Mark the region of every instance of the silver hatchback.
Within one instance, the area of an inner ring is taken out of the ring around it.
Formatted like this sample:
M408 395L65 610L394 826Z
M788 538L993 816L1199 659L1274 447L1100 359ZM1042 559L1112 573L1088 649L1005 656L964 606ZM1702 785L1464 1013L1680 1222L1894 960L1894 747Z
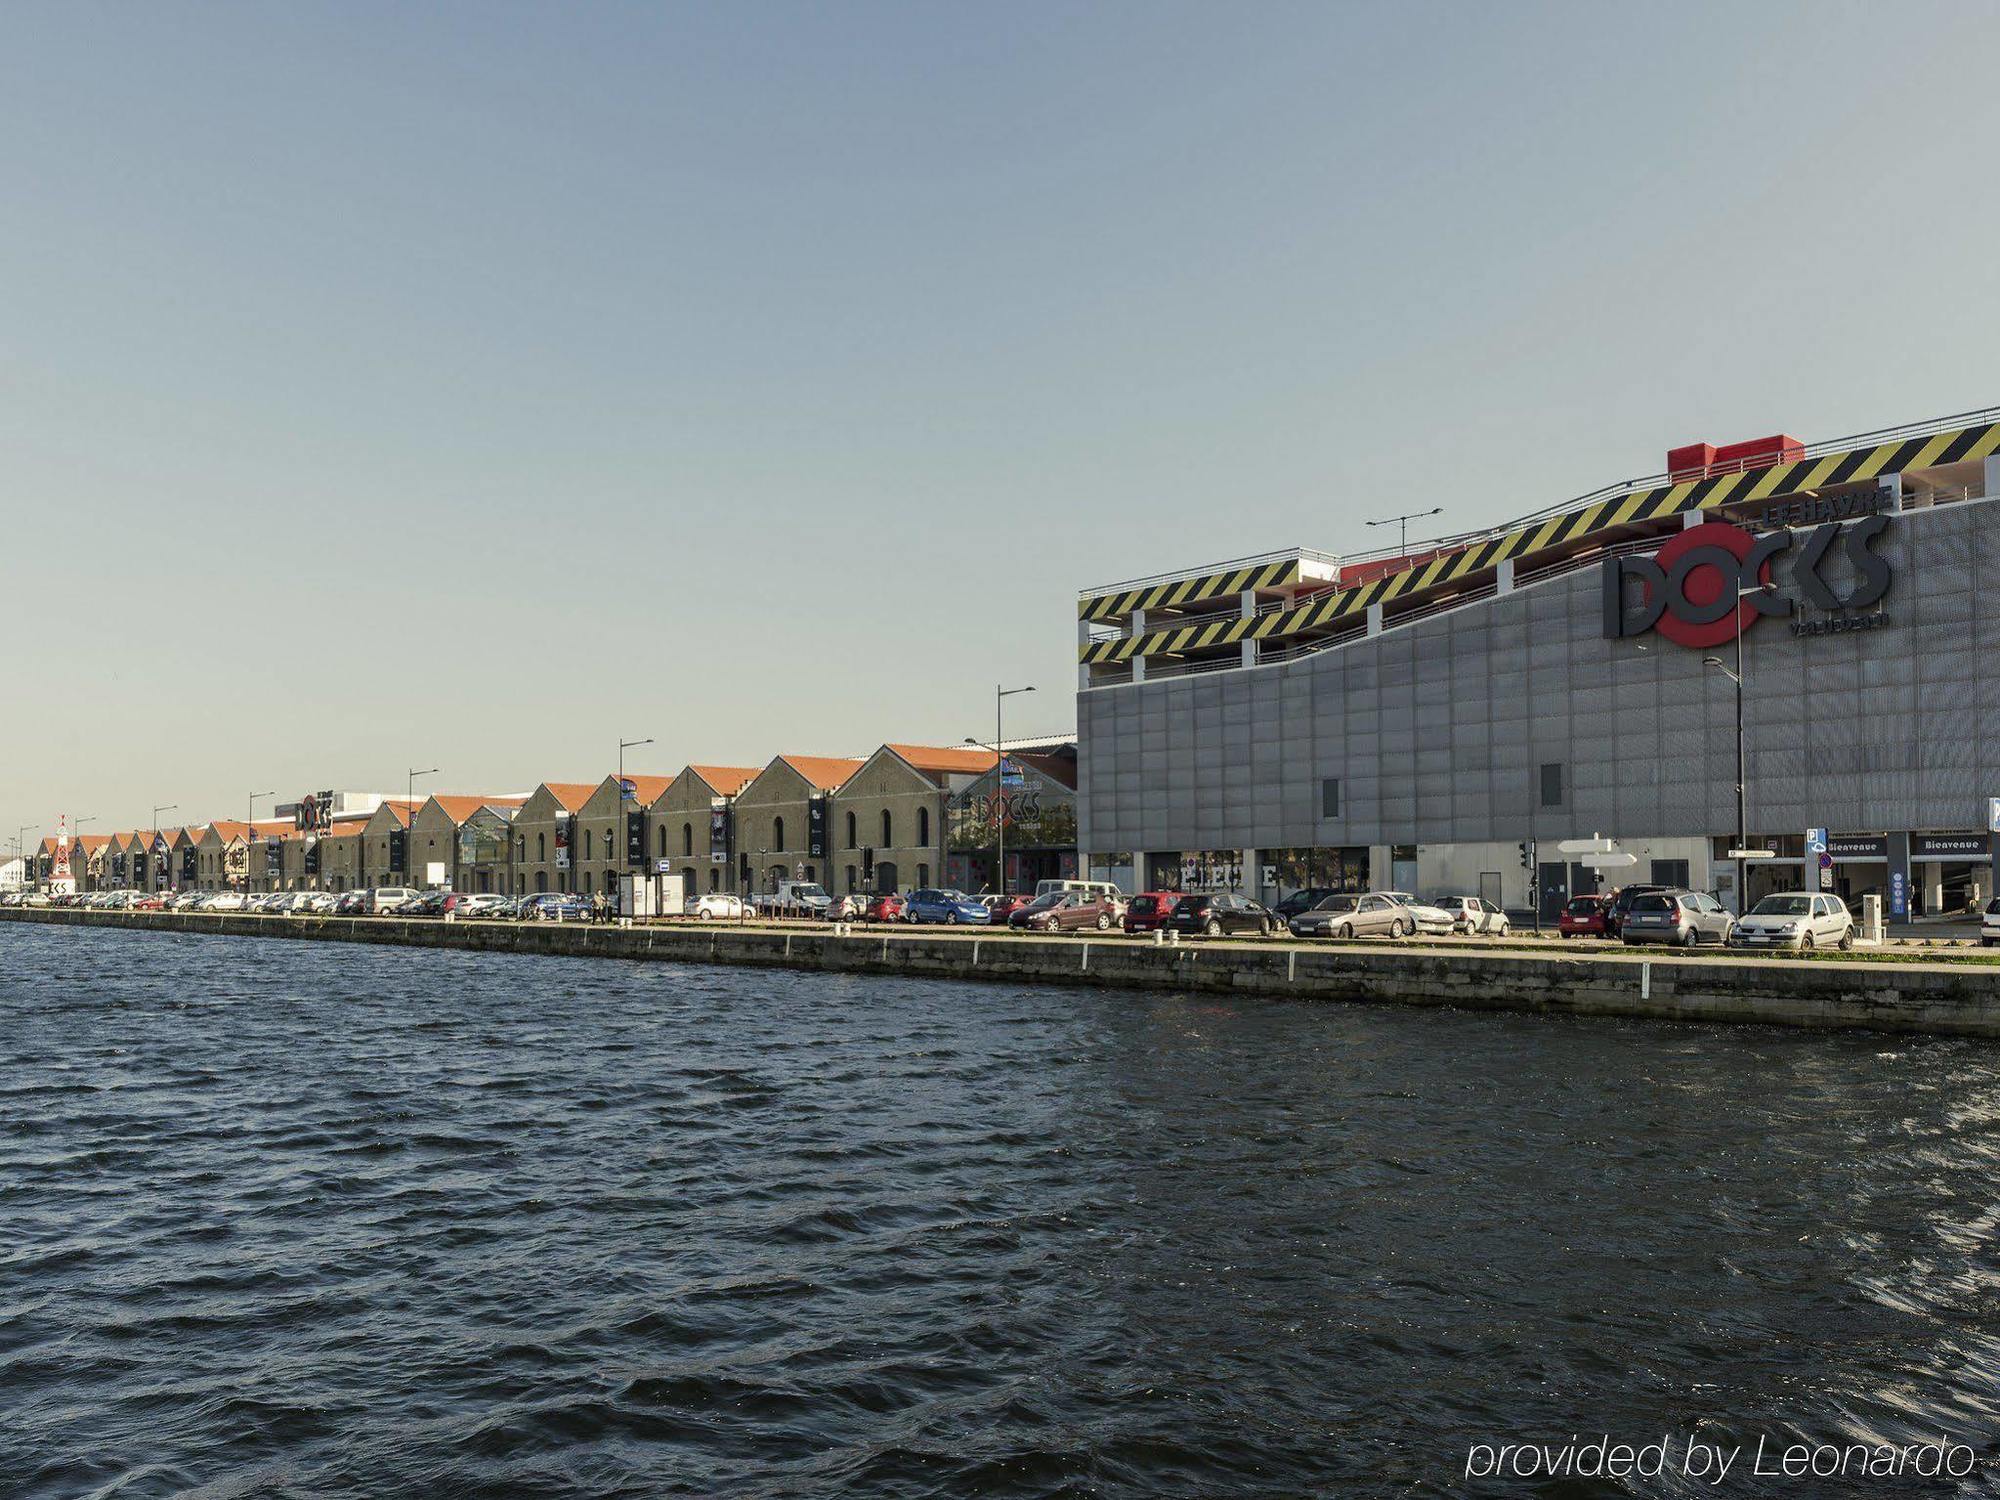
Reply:
M1622 924L1621 939L1628 945L1650 943L1691 946L1706 942L1718 945L1728 944L1736 924L1734 916L1711 895L1684 890L1667 890L1635 896Z

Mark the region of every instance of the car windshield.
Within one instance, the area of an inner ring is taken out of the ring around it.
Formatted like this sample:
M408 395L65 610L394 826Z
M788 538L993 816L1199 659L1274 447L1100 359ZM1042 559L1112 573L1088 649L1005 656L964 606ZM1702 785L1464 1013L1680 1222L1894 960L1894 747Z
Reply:
M1805 916L1811 913L1811 898L1801 895L1776 895L1763 898L1753 910L1752 915L1767 916Z
M1357 903L1357 898L1351 895L1333 895L1323 900L1313 909L1330 912L1355 910Z
M827 895L819 884L808 884L806 885L796 885L792 888L794 895L810 898L815 898Z
M1597 910L1598 904L1595 898L1584 897L1572 900L1569 904L1567 910L1572 916L1588 916Z
M1212 903L1209 897L1184 896L1176 904L1175 910L1193 913L1208 909Z
M1037 897L1025 908L1030 911L1040 911L1050 909L1062 905L1066 899L1066 894L1059 891L1051 891Z
M1991 901L1986 909L1987 915L2000 915L2000 897L1997 897Z
M1632 900L1631 910L1635 912L1664 912L1670 910L1674 903L1666 895L1642 895Z
M1158 898L1148 895L1142 895L1135 898L1131 905L1131 909L1134 914L1141 915L1153 913L1162 903Z

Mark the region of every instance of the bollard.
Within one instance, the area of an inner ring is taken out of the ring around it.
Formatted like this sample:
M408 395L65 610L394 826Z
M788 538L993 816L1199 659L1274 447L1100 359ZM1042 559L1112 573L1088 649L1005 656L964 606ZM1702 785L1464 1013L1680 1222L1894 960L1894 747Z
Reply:
M1153 932L1153 939L1155 946L1163 946L1165 941L1165 932L1161 929L1155 928Z

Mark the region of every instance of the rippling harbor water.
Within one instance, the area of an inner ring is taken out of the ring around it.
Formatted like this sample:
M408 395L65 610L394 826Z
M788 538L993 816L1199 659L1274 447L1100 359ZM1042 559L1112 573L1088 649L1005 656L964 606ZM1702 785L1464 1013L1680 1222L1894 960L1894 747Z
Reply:
M1996 1352L2000 1049L1981 1044L963 985L10 925L0 951L0 1495L65 1495L1243 1495L1459 1493L1469 1443L1595 1435L1973 1443L1984 1459L2000 1436ZM1635 1493L1716 1493L1670 1477ZM1571 1481L1542 1494L1611 1493Z

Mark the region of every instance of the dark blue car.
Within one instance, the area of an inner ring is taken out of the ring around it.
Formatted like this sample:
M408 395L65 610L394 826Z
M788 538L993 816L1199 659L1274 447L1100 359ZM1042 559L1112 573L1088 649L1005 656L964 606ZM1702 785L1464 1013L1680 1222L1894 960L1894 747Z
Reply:
M589 921L593 915L592 905L588 898L576 893L547 892L530 895L521 902L520 915L523 920L572 921Z
M991 913L985 905L958 891L927 889L913 892L907 900L906 918L915 923L942 923L952 925L984 925L990 922Z

